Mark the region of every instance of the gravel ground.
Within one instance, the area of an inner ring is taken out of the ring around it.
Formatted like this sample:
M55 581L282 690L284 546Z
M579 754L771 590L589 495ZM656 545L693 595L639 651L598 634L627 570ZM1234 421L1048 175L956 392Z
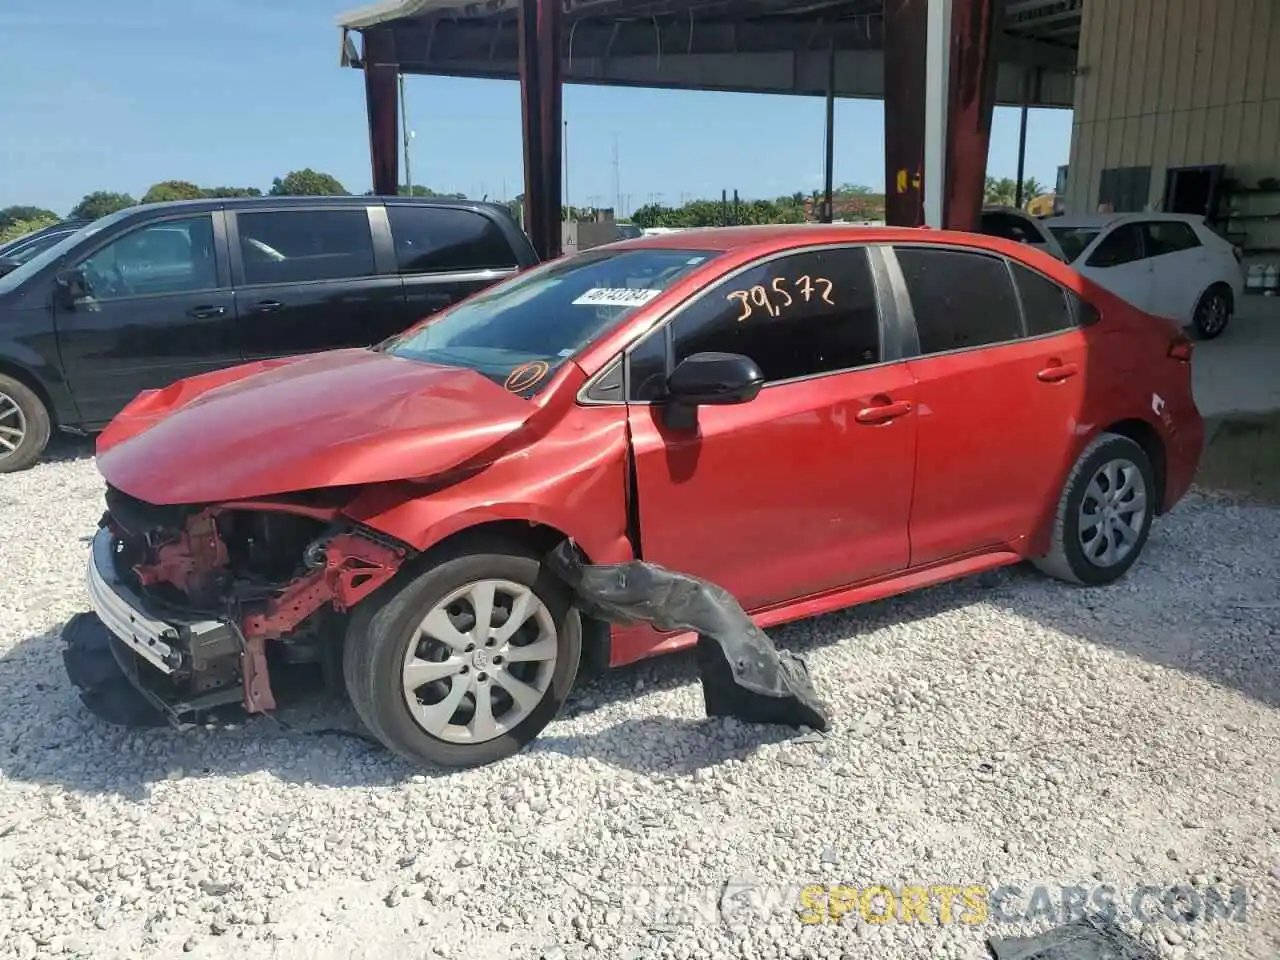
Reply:
M82 456L1 478L0 482L0 865L0 957L439 957L982 957L985 938L1042 929L1052 923L869 923L854 910L841 925L799 923L794 884L1114 885L1122 902L1141 884L1247 885L1247 921L1127 923L1165 957L1275 957L1280 950L1280 608L1280 510L1194 495L1156 527L1144 559L1124 583L1101 591L1075 591L1017 568L774 631L778 644L804 653L837 721L827 737L704 719L693 659L679 655L618 672L583 689L532 750L490 768L448 775L415 772L351 735L355 722L343 707L315 700L270 718L192 731L123 731L103 726L80 707L63 675L56 630L85 604L81 572L102 499L92 461ZM748 890L715 911L724 890Z

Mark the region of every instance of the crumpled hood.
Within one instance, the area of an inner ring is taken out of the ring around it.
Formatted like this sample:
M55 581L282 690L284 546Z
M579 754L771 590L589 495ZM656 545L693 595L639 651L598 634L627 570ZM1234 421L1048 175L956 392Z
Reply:
M203 375L139 395L101 434L97 449L98 469L109 484L139 499L158 505L215 502L268 496L301 490L432 476L475 458L529 420L539 408L473 371L427 364L361 348L255 363Z

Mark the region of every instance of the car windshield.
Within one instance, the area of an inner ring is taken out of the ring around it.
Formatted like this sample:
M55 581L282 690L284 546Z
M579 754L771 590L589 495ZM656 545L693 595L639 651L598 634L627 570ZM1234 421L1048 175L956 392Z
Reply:
M1102 231L1098 228L1068 227L1050 227L1051 232L1061 247L1068 263L1074 262Z
M0 278L0 294L8 293L21 285L29 277L41 272L46 266L59 260L83 238L96 233L131 212L131 207L94 221L59 240L51 246L46 247L14 270Z
M472 369L519 395L528 397L562 364L681 278L718 255L711 251L644 248L590 251L548 264L493 287L374 348L392 355L437 364Z

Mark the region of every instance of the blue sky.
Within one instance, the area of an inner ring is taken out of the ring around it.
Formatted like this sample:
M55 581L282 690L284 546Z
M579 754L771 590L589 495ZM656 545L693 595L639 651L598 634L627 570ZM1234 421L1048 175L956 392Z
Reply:
M305 166L333 173L353 193L370 188L368 144L360 73L339 67L340 37L334 17L360 3L338 0L1 0L0 57L8 81L0 90L0 206L30 202L64 213L86 193L100 188L139 196L155 181L178 178L206 185L269 187L272 178ZM744 197L772 196L821 187L824 107L821 99L569 86L565 94L565 118L569 123L569 201L614 203L613 145L618 142L621 190L633 207L659 197L668 204L737 188ZM522 191L518 88L515 83L410 76L407 83L413 181L437 189L500 198ZM848 100L837 103L835 180L883 189L883 112L879 102ZM1031 111L1026 173L1051 186L1070 149L1070 111ZM997 108L988 167L994 176L1015 175L1019 111Z

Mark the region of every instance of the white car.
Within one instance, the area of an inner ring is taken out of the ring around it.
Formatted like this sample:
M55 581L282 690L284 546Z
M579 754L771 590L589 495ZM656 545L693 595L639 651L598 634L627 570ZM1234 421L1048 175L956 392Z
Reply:
M1037 246L1068 263L1079 272L1148 313L1168 318L1185 327L1190 326L1202 340L1217 337L1224 331L1244 291L1244 275L1237 249L1206 224L1202 216L1166 213L1136 213L1057 216L1041 220L1014 208L988 207L982 211L980 232Z

